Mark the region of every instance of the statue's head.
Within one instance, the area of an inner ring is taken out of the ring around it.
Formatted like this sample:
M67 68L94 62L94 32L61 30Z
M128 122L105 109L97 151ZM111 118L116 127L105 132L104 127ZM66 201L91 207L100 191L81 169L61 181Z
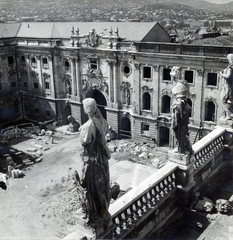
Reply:
M91 98L87 98L82 101L83 102L84 112L89 115L91 115L95 114L97 106L96 103L95 99Z
M181 68L177 66L173 66L175 67L172 67L170 74L171 77L175 79L181 79Z
M232 65L233 61L233 54L229 54L228 53L227 58L230 64L231 63Z

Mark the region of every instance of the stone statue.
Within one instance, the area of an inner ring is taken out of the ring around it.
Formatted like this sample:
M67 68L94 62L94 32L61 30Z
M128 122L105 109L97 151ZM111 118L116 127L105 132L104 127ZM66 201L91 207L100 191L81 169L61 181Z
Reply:
M126 105L130 105L130 92L128 88L126 88L124 89L124 93L125 101Z
M233 54L228 54L227 57L229 64L226 69L224 69L221 73L220 71L222 85L222 89L221 91L220 98L222 102L224 110L223 117L230 119L233 119Z
M176 81L176 85L175 86L172 90L173 98L174 98L172 106L172 126L171 126L178 144L176 151L183 154L187 154L188 155L192 153L192 148L191 144L189 140L189 128L188 130L189 119L191 108L188 103L187 100L187 96L189 92L189 86L187 81L183 79L182 78L181 71L180 67L173 67L171 70L170 74L172 78Z
M105 136L108 131L108 123L103 117L96 105L96 101L91 98L87 98L83 100L83 105L85 113L88 115L89 119L85 124L80 127L80 137L83 148L81 155L83 162L82 175L80 179L81 186L85 189L86 193L87 204L86 211L87 211L88 223L91 227L95 228L97 232L101 229L106 229L110 225L111 221L111 216L108 210L110 202L110 186L109 165L108 161L110 158L110 154L106 142Z
M69 120L69 125L67 130L71 132L77 132L79 130L80 126L80 125L76 120L75 118L70 115L67 117L68 122Z
M71 85L69 80L66 80L66 94L72 95L71 94Z

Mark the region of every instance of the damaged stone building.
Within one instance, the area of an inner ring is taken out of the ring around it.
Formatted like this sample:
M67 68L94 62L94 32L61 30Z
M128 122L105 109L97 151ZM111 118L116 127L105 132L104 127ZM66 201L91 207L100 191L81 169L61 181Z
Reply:
M99 108L111 127L115 130L119 137L128 137L139 141L155 143L161 146L173 146L173 137L170 130L171 122L172 89L176 83L171 79L169 72L173 66L180 66L184 77L190 85L190 95L188 100L192 110L190 117L190 137L192 143L208 133L213 129L222 114L222 106L219 100L221 85L219 71L225 68L227 64L226 55L233 52L233 47L202 45L185 45L177 43L172 43L171 38L159 23L149 22L27 22L21 23L0 23L0 124L6 124L15 120L23 119L36 122L54 120L61 125L68 124L67 116L72 115L81 125L86 120L82 105L82 100L87 97L95 98Z

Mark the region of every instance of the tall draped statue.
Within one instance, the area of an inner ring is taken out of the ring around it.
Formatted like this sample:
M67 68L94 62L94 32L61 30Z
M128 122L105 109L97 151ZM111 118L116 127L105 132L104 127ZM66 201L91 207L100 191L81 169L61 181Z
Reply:
M224 111L223 116L223 117L231 119L232 118L233 120L233 54L228 54L227 57L229 64L221 73L220 71L221 79L221 84L222 88L220 96L220 98L222 102Z
M80 127L80 137L83 148L81 155L83 162L82 175L80 179L81 185L86 191L86 205L87 216L89 219L88 223L96 229L103 228L103 229L107 228L111 220L111 216L108 210L110 202L110 186L109 165L108 161L110 158L110 154L106 142L105 136L108 131L108 123L103 117L96 105L96 101L91 98L87 98L83 100L83 105L85 113L88 115L89 120L85 124Z
M189 140L189 129L188 127L191 108L187 101L187 96L189 92L189 86L187 81L183 79L182 78L181 71L180 67L173 67L171 70L170 74L172 78L176 81L176 85L175 86L172 90L173 97L172 112L172 129L177 142L177 147L176 151L183 154L190 154L193 152L191 144Z

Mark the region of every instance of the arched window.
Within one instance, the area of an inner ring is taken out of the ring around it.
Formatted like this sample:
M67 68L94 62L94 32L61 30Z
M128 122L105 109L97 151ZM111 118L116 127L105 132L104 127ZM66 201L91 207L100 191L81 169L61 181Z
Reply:
M151 108L151 97L149 93L145 92L143 95L142 99L143 101L143 110L150 110Z
M191 108L189 117L192 117L192 100L188 98L187 101L189 105Z
M161 112L164 113L170 113L171 103L171 99L168 95L164 95L162 98L162 105Z
M211 101L207 101L205 105L205 121L213 121L214 123L215 119L215 104Z

